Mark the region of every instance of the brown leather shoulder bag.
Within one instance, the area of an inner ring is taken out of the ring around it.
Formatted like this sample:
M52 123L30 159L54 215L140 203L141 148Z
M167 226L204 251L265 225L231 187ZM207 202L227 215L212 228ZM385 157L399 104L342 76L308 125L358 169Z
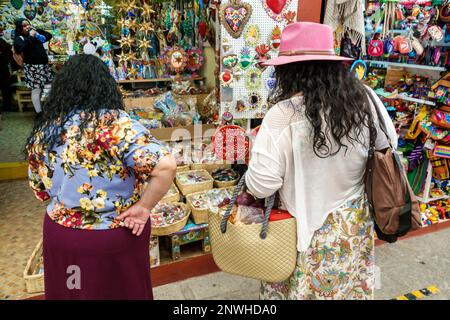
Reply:
M370 145L367 165L365 186L369 204L369 208L375 221L375 230L379 239L392 243L412 230L415 230L421 227L421 218L418 201L415 196L408 182L404 168L399 156L394 149L387 133L386 126L382 115L372 94L368 92L370 99L374 105L378 117L381 130L389 142L389 147L383 150L375 150L376 129L374 122L370 127Z

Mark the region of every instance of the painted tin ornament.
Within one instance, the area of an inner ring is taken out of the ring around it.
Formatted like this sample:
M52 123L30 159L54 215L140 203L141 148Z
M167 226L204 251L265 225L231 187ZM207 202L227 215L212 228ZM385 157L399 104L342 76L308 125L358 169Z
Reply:
M244 112L247 108L246 103L245 105L245 101L241 100L239 100L236 102L236 106L235 108L236 112Z
M248 47L244 47L241 51L241 55L239 63L241 68L244 70L246 70L252 65L253 61L253 60L250 55L251 52L249 48Z
M225 111L222 115L222 124L231 124L233 120L234 119L233 114L228 111Z
M35 6L31 5L27 5L23 13L26 18L31 21L34 20L37 14L37 11Z
M291 3L291 0L261 0L262 2L263 7L268 15L269 15L269 17L278 22L282 21L284 17L283 15L287 12L289 7Z
M283 15L284 19L285 19L287 24L290 24L294 22L295 21L296 13L295 11L289 11Z
M236 54L227 54L229 55L225 55L222 59L222 63L225 67L233 69L237 64L238 62L238 58Z
M252 14L252 8L250 4L241 2L240 0L230 0L230 2L221 5L219 12L219 17L222 24L231 36L236 39L240 37L242 33Z
M40 16L44 13L45 9L45 7L41 5L39 5L36 10L38 15Z
M269 43L272 50L276 51L278 50L281 43L281 31L278 25L273 30L270 35Z
M251 47L255 47L260 41L261 35L259 26L257 25L251 24L253 25L249 25L245 33L244 34L244 39L247 45Z
M262 98L260 94L257 92L250 92L248 95L249 108L250 110L254 110L259 108L262 102Z
M220 74L220 81L222 86L229 87L233 83L234 77L231 71L227 69Z
M269 77L266 81L266 89L269 91L271 91L275 89L277 83L275 75L275 71L274 71L272 72L271 72Z
M23 7L24 3L23 0L10 0L10 2L13 8L17 10L19 10Z
M221 89L221 98L222 102L233 102L234 98L234 89L229 86L222 86Z
M263 71L268 67L262 64L267 61L271 58L270 53L269 55L270 48L269 46L265 44L261 44L255 48L255 50L257 53L255 56L255 60L259 62L256 63L256 67Z
M224 38L222 41L222 49L224 53L228 52L231 48L231 46L229 42L228 38Z
M261 85L261 78L262 74L261 70L260 70L256 68L252 68L247 71L246 76L245 82L245 86L248 91L254 91L260 89Z

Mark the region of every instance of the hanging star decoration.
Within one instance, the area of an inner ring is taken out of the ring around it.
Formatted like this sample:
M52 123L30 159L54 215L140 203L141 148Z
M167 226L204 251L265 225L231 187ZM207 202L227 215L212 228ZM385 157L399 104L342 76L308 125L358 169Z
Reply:
M142 15L145 16L149 16L153 13L155 12L150 5L146 4L144 4L142 8Z
M142 51L146 51L147 49L151 47L150 41L145 38L141 39L143 40L138 40L139 46L139 47Z
M126 8L127 11L132 11L138 8L137 7L135 0L134 2L134 0L130 2Z
M126 26L130 29L135 30L137 28L137 24L135 20L133 19L128 19L126 23Z
M124 2L123 2L117 6L118 10L119 13L126 12L128 7L128 3Z
M126 21L123 17L117 21L118 25L122 28L124 26L126 26L127 20Z
M126 54L122 52L121 54L117 55L117 56L119 59L119 64L126 64L126 63L128 60L128 54Z
M151 26L153 25L149 22L146 22L142 23L140 28L139 30L144 33L147 34L147 33L152 31L155 29Z
M135 52L131 51L130 51L127 56L128 61L133 61L137 59L136 54Z
M133 40L129 34L127 37L123 37L119 40L117 41L120 43L120 47L123 48L127 47L131 48L134 42L134 38Z
M128 70L128 74L129 78L135 78L136 74L137 76L138 70L139 69L136 69L134 65L129 69Z

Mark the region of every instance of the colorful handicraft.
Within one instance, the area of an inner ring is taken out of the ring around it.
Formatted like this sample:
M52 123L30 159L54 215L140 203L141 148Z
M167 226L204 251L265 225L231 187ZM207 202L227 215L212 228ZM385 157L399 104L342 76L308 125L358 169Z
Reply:
M241 2L240 0L230 0L230 2L220 6L220 10L219 14L221 22L224 26L228 33L234 38L238 39L241 35L245 26L248 22L252 13L252 8L250 4Z
M158 203L152 211L151 210L150 216L152 227L162 227L170 225L180 221L185 217L187 213L185 209L178 205L174 203L168 203L162 202L164 203Z
M290 7L291 0L261 0L262 2L263 7L268 15L269 15L269 17L278 22L280 22L283 20L284 16L288 11L289 5Z
M177 180L182 184L192 184L204 182L205 182L211 179L200 174L198 174L191 172L182 172L177 174Z
M227 182L236 180L240 177L239 176L234 170L230 169L219 169L213 172L212 171L212 176L214 179L215 180L223 182Z

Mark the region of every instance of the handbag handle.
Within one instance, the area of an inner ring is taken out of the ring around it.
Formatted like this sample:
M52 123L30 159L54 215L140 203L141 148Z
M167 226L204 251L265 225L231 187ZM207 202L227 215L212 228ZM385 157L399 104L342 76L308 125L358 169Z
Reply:
M237 200L238 195L243 188L245 184L245 174L243 174L240 180L234 189L232 197L225 213L222 219L220 227L222 234L226 232L228 220L231 214L232 209ZM265 239L267 235L267 230L269 222L269 217L275 201L275 193L267 199L267 205L264 214L264 218L260 234L260 239Z

